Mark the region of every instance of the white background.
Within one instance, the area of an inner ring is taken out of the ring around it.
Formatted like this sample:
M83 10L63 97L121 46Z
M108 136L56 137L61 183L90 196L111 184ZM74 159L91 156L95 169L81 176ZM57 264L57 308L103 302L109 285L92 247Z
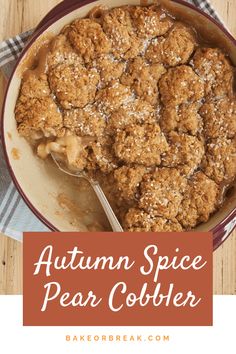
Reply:
M214 296L214 327L22 327L22 296L0 296L0 353L9 354L23 353L26 354L69 354L74 353L129 354L157 354L159 353L178 354L222 353L227 354L236 353L236 296ZM169 335L169 341L148 342L147 340L142 342L67 342L65 339L66 335L76 336L85 335L111 335L140 335L144 338L150 335Z

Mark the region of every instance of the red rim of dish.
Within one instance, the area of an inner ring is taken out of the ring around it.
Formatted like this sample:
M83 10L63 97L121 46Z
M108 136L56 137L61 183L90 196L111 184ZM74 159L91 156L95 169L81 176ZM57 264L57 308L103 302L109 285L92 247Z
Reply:
M4 115L6 100L11 82L19 64L26 53L39 36L44 32L55 22L71 12L91 3L96 2L96 0L84 0L74 4L73 0L70 6L67 1L61 3L51 10L41 22L26 45L18 58L12 73L8 81L4 96L1 115L2 116L1 123L1 132L4 155L12 180L23 199L28 206L38 219L39 219L52 231L59 231L56 227L49 222L33 205L25 194L18 182L10 163L7 153L4 130ZM230 214L226 216L223 220L212 229L213 235L214 250L218 248L227 238L236 227L236 223L232 227L232 229L226 237L222 236L222 229L226 227L236 216L236 208L234 208ZM182 0L172 0L175 2L190 8L205 17L216 25L230 40L236 47L236 41L232 35L216 20L195 6Z

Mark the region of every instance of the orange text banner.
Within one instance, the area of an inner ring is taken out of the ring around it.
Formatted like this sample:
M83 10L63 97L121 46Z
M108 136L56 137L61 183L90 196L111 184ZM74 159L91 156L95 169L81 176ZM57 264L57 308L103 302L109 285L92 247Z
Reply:
M29 326L157 326L208 326L212 325L212 233L144 233L24 233L24 325Z

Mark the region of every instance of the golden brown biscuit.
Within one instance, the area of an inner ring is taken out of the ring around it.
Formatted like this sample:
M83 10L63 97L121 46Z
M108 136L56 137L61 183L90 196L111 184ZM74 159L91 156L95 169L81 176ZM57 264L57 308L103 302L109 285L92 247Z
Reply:
M79 19L74 22L67 30L67 35L72 45L83 59L87 63L98 55L110 53L111 49L111 43L104 32L100 24L90 19Z
M116 130L123 130L126 126L130 125L134 125L153 124L157 123L158 116L156 110L147 102L140 99L136 99L129 104L122 107L122 106L112 114L108 121L107 129L109 133L113 135Z
M134 27L137 32L138 36L142 38L148 39L163 35L170 29L173 24L173 20L160 9L162 8L141 7L136 6L131 11L131 15Z
M112 81L106 88L102 89L97 93L96 98L96 103L99 111L107 115L109 115L121 107L127 105L134 100L134 98L132 92L128 86L123 85L118 81Z
M156 172L145 175L142 183L141 184L141 195L139 203L139 207L144 210L148 213L152 215L159 216L169 219L175 218L178 213L178 210L183 198L184 193L187 185L187 179L180 175L180 173L177 169L169 168L158 168Z
M189 60L193 52L196 45L196 41L195 36L193 30L189 27L181 23L176 23L169 32L166 37L158 37L153 40L147 50L145 55L148 60L152 63L162 63L168 66L175 66L183 64L186 64Z
M167 106L163 108L161 112L160 122L161 129L166 133L173 131L177 131L180 133L188 133L192 135L196 135L197 133L201 133L202 129L202 123L203 125L202 119L199 113L198 113L200 106L198 103L191 103L189 104L182 104L178 106Z
M159 101L159 97L158 84L159 80L166 71L166 70L162 64L154 64L150 65L143 60L140 56L133 61L129 63L128 67L127 72L123 74L121 78L121 82L125 85L130 86L134 90L135 94L152 105L156 105Z
M236 173L236 136L232 140L221 137L217 139L213 139L208 142L206 149L206 155L203 160L203 165L202 163L203 170L206 175L217 183L221 183L222 182L226 183L230 183L234 180Z
M233 138L236 133L236 100L231 100L227 98L223 98L218 101L211 101L204 104L201 108L199 112L203 118L204 128L204 135L208 138L221 138L219 137Z
M136 198L137 200L138 196L138 188L142 180L144 175L147 171L147 169L143 166L137 166L139 165L132 167L124 166L114 171L114 177L116 184L116 186L118 190L121 197L126 200L131 200Z
M123 130L117 132L115 137L114 150L116 155L119 159L127 164L131 164L133 163L140 164L146 166L153 166L161 164L161 154L168 150L168 145L165 137L163 133L162 133L158 124L146 124L141 126L139 125L130 125L126 126Z
M190 67L185 65L182 65L175 68L168 69L167 73L162 76L159 82L159 86L161 98L162 103L166 106L174 106L182 104L187 104L195 102L202 99L204 95L204 85L201 79L194 72Z
M184 175L188 176L192 174L199 166L201 162L205 152L204 147L204 142L196 137L185 134L179 134L175 132L171 132L168 136L168 141L170 148L168 151L163 154L162 158L162 162L163 166L176 168Z
M76 109L65 111L63 116L64 122L64 126L72 132L77 134L77 135L82 137L86 136L97 137L103 135L106 128L106 121L104 116L96 110L95 106L89 105L82 109Z
M209 218L210 214L216 210L218 199L219 189L215 182L208 178L205 174L201 172L197 172L190 180L188 183L188 187L184 195L184 197L180 206L179 211L177 218L184 228L189 229L194 227L201 222L206 222Z
M98 73L95 69L87 70L86 67L78 63L71 65L66 64L68 63L62 63L53 68L49 73L48 78L51 90L54 93L62 107L66 109L77 108L81 108L94 101L97 89L97 85L100 78Z
M142 44L140 40L136 36L132 23L129 11L125 8L115 8L105 14L103 18L102 26L104 31L111 42L111 51L115 57L129 59L137 56L142 49Z
M221 98L225 96L233 96L233 82L234 74L233 69L228 58L220 49L216 48L199 48L196 52L193 58L192 65L194 70L204 81L205 94L207 98L212 98L217 99Z
M157 216L153 216L141 209L135 208L130 208L128 212L125 216L124 226L127 231L134 232L178 232L182 231L182 227L180 223L175 219L170 220L162 217Z
M47 75L42 74L39 78L32 74L22 83L21 90L15 109L15 117L18 124L18 131L23 136L32 139L32 140L41 138L44 136L49 138L50 137L62 136L64 134L62 114L61 113L53 99L51 93L47 79Z

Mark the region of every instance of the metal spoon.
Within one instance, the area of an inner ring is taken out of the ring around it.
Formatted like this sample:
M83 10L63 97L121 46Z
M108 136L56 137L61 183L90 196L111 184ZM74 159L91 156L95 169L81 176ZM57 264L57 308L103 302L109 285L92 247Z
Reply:
M61 160L57 159L55 154L51 153L51 156L53 160L59 169L61 171L71 176L72 176L80 178L84 178L89 182L97 196L109 221L113 231L116 232L123 232L123 229L119 222L110 205L102 189L97 181L95 181L88 177L86 173L82 171L75 172L73 173Z

